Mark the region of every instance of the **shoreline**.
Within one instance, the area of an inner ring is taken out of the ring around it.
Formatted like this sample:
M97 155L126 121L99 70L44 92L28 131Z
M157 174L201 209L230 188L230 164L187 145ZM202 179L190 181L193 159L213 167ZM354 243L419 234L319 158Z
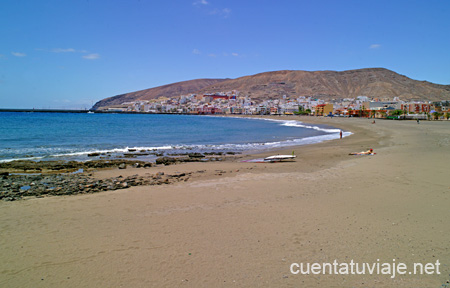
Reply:
M232 161L202 163L198 162L160 167L105 170L93 172L95 179L162 173L169 174L197 172L188 179L171 185L139 186L108 192L73 196L51 197L26 201L0 202L0 228L3 232L1 250L3 257L1 285L15 287L108 287L115 286L152 287L228 287L233 284L242 287L319 287L323 286L340 287L438 287L447 281L450 273L450 252L448 242L450 213L448 208L450 180L446 177L450 155L450 130L445 122L420 122L380 121L375 124L366 119L348 119L306 118L316 124L322 123L355 133L347 138L295 147L296 162L252 163ZM341 262L379 262L433 263L439 258L441 265L441 275L401 275L391 279L389 275L292 275L289 269L291 263L331 262L335 259ZM373 147L377 155L370 157L347 155ZM258 154L236 156L239 160L268 156L271 151ZM293 147L277 151L281 154L291 154Z

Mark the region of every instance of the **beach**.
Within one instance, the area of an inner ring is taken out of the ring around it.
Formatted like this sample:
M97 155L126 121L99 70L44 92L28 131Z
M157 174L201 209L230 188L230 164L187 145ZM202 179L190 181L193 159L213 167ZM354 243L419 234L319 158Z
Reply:
M450 268L450 180L448 173L450 158L450 130L448 121L401 121L379 120L372 124L373 119L294 117L307 123L328 125L352 132L351 136L316 144L285 148L278 151L238 156L230 161L202 163L198 162L156 167L102 170L92 173L98 179L122 176L153 174L160 172L167 174L191 173L189 179L168 185L141 186L92 194L38 198L9 202L0 201L0 256L0 286L5 287L441 287L449 280ZM336 260L341 263L404 263L410 268L416 263L440 263L439 273L417 275L407 273L402 275L383 274L343 275L291 273L293 263L331 263ZM251 163L240 161L279 154L292 154L293 150L297 156L296 161L276 163ZM351 152L364 151L373 147L376 156L349 156Z

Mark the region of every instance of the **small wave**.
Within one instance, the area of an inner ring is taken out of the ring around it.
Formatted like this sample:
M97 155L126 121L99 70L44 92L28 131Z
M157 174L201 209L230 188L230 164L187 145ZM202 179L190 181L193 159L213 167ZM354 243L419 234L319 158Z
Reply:
M14 161L29 160L39 160L45 158L43 157L27 157L23 158L19 158L9 159L4 159L0 160L0 163L5 163Z
M319 143L325 141L332 140L340 138L339 129L336 129L336 132L323 135L307 137L304 138L292 139L282 141L264 142L259 143L231 144L204 145L179 145L173 146L174 149L191 150L235 150L244 151L249 150L272 149L279 148L288 146L292 146L312 144ZM343 137L349 136L353 133L349 132L343 132Z
M129 147L121 148L105 149L81 151L71 152L53 153L43 156L23 157L19 158L1 159L0 163L5 163L13 161L26 160L38 160L56 158L65 158L85 156L92 153L98 153L102 154L111 153L127 153L131 150L137 150L135 151L146 150L166 150L175 149L175 146L159 146L157 147ZM32 149L27 149L27 152L32 152Z
M342 130L338 129L331 129L323 128L316 126L305 125L298 121L294 120L289 120L291 121L286 121L282 124L281 124L282 126L297 127L305 128L309 129L313 129L318 131L322 131L328 133L338 133Z
M141 151L142 150L168 150L173 149L176 147L174 146L161 146L157 147L134 147L116 148L110 149L94 150L75 152L65 153L50 155L50 157L63 157L78 156L82 156L87 155L93 153L98 153L102 154L111 153L128 153L130 149L131 150Z
M303 124L303 122L296 120L289 120L273 119L263 118L243 117L231 117L229 118L246 119L259 120L266 121L282 123L279 125L290 127L296 127L309 129L313 129L319 131L321 131L327 133L340 133L341 130L336 128L332 129L333 128L325 128L318 126L309 125Z

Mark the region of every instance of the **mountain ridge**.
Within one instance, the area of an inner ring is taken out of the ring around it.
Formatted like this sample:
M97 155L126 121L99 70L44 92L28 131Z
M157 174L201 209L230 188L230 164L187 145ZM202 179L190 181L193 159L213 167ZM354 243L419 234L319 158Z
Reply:
M132 101L155 99L161 97L175 97L188 94L200 94L224 92L235 90L239 91L241 95L247 95L257 101L280 98L284 95L293 98L304 96L327 100L347 98L355 98L359 96L367 96L371 98L390 99L398 97L402 100L417 100L434 101L450 99L450 85L437 84L427 81L414 80L385 68L365 68L359 69L340 71L325 70L321 71L288 70L271 71L230 79L198 79L174 83L148 89L123 94L103 99L98 102L93 106L93 110Z
M174 97L186 94L192 93L207 86L213 85L215 83L227 80L228 79L193 79L195 80L190 80L173 83L142 90L122 94L106 98L99 101L90 109L94 110L98 110L102 107L106 107L115 105L119 105L125 102L130 102L140 100L147 100L156 99L160 97Z

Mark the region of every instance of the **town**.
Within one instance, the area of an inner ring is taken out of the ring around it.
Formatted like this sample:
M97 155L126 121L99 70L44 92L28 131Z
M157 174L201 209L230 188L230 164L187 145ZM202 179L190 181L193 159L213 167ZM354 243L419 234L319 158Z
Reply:
M277 99L253 99L247 95L241 97L239 91L231 91L199 95L193 94L170 98L165 97L149 100L140 100L107 107L100 110L106 112L164 113L208 115L217 114L270 115L298 115L350 117L427 120L450 119L450 101L403 101L397 97L380 99L361 96L354 98L337 99L328 101L307 96L302 96L295 98L284 95Z

